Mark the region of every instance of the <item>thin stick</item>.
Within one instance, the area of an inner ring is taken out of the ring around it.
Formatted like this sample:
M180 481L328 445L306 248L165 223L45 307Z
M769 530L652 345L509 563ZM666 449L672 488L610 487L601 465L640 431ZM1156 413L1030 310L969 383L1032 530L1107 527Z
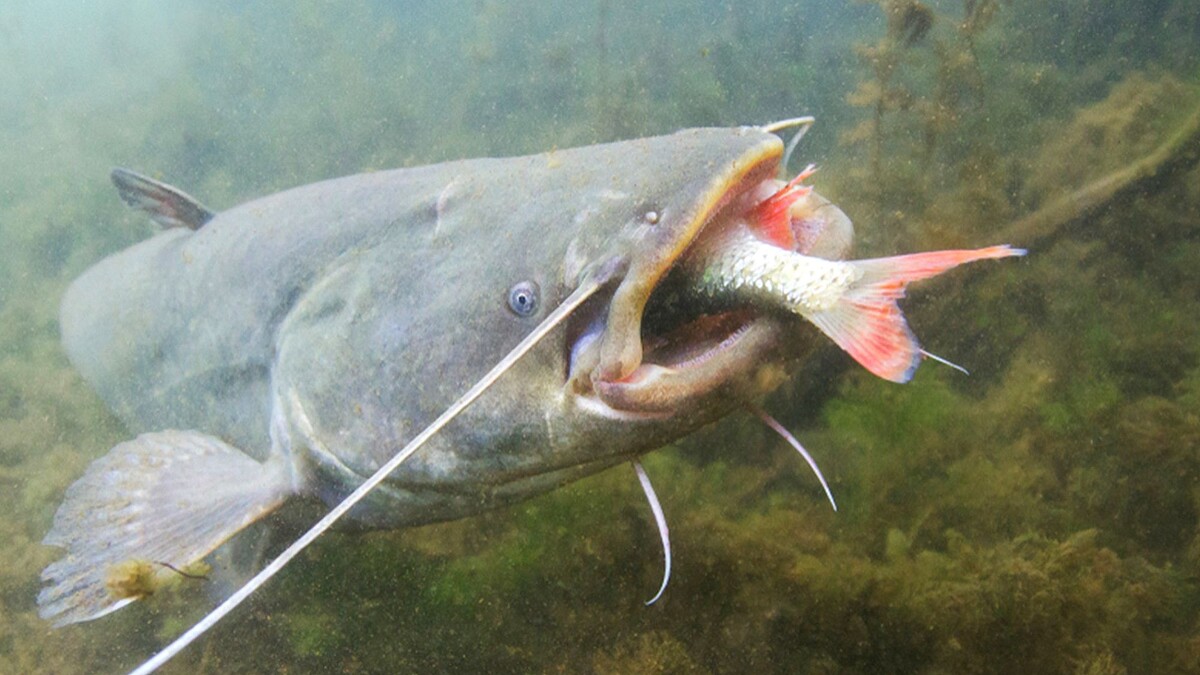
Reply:
M157 654L132 671L130 675L148 675L167 662L240 604L359 502L436 433L474 401L517 361L610 279L615 270L610 268L580 286L492 369L442 414L326 515L285 550L274 560L200 621Z
M209 576L202 574L193 574L185 571L167 562L161 561L154 561L155 563L176 573L185 578L195 580L207 580Z

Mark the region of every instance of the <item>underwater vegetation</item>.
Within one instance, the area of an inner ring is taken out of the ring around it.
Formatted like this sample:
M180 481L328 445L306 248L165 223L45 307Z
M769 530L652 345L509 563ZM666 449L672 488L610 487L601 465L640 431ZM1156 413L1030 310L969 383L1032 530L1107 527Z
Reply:
M1022 262L919 287L905 306L928 349L972 370L970 378L930 363L905 387L879 381L830 350L764 404L816 454L839 502L835 514L798 458L749 416L733 418L645 459L671 526L676 565L666 596L647 609L661 572L657 537L632 472L620 467L537 499L476 518L400 532L332 535L166 672L514 672L1087 673L1200 672L1200 141L1200 6L1188 1L1041 3L1032 0L814 3L583 3L576 17L547 2L382 3L330 8L315 1L253 7L227 2L176 8L165 18L140 4L95 21L103 46L86 79L38 60L36 13L20 3L0 8L1 90L0 150L22 162L0 169L0 503L0 672L115 672L133 666L200 616L208 605L204 579L174 578L173 589L100 621L52 632L35 614L39 572L56 554L40 544L65 487L126 433L73 371L58 346L57 299L67 282L98 258L148 236L150 226L125 211L105 179L111 165L129 165L180 186L215 207L331 175L465 157L535 151L702 125L759 122L813 112L819 120L793 164L820 163L814 183L856 221L860 257L1005 240L1032 248ZM125 21L151 21L174 45L143 42ZM131 592L143 592L141 571L130 571Z

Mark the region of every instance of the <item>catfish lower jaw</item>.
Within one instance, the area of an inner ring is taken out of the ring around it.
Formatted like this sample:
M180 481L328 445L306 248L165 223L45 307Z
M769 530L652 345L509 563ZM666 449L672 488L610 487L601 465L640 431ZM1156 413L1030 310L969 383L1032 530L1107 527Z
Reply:
M621 380L592 382L596 395L610 408L623 411L666 414L693 409L719 399L727 402L757 395L758 384L766 382L758 375L761 368L772 363L766 357L778 342L778 328L770 321L738 312L714 316L704 316L678 330L697 338L695 342L673 344L668 336L666 345L646 345L643 362L629 375ZM774 378L766 378L774 385Z

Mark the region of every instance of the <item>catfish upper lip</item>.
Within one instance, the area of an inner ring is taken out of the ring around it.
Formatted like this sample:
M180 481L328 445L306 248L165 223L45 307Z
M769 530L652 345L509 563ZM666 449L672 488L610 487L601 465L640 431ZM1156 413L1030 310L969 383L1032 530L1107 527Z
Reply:
M725 208L764 181L775 176L783 148L780 138L760 129L740 129L741 134L761 133L760 141L750 145L724 167L714 167L708 180L695 187L697 197L672 212L673 217L660 219L652 235L645 237L645 247L631 256L629 271L613 293L596 364L591 373L592 382L618 381L632 373L642 362L641 323L647 301L660 280L696 239L707 225Z
M749 308L705 312L701 307L693 314L690 310L702 299L685 297L682 302L692 304L682 312L682 321L657 336L647 335L645 327L648 300L643 300L637 336L637 363L618 377L605 377L602 369L594 371L591 384L599 399L612 409L642 413L672 413L709 394L737 385L735 378L749 378L762 358L778 340L774 324ZM751 207L772 181L757 178L764 167L775 168L773 163L764 161L730 180L730 186L703 216L701 224L670 261L673 267L703 238L714 222L725 217L734 218ZM664 273L649 290L653 293L667 277ZM657 337L658 344L650 342Z

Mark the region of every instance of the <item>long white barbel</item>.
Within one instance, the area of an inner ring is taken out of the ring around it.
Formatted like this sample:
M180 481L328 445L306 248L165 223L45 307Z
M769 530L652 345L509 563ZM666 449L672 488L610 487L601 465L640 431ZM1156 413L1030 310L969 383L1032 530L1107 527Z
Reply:
M671 574L671 563L672 559L669 532L664 513L647 474L639 459L632 459L632 464L652 511L660 537L664 556L664 569L663 578L659 590L650 600L644 603L648 606L653 604L665 593Z
M761 126L762 130L771 133L775 133L785 129L797 127L811 127L815 122L815 117L811 116L802 116L781 120Z
M756 406L748 406L749 410L755 414L771 429L779 435L801 455L818 479L825 492L829 502L834 511L837 511L837 506L830 488L812 455L803 447L795 436L769 414Z
M761 127L765 132L776 133L789 128L799 128L788 143L780 165L780 172L786 176L787 168L793 153L801 140L815 123L815 116L803 116L778 121Z
M620 261L611 261L596 274L582 284L483 377L404 447L270 563L212 611L166 647L132 671L129 675L148 675L163 665L203 634L245 600L358 503L435 434L473 402L515 363L615 275Z

